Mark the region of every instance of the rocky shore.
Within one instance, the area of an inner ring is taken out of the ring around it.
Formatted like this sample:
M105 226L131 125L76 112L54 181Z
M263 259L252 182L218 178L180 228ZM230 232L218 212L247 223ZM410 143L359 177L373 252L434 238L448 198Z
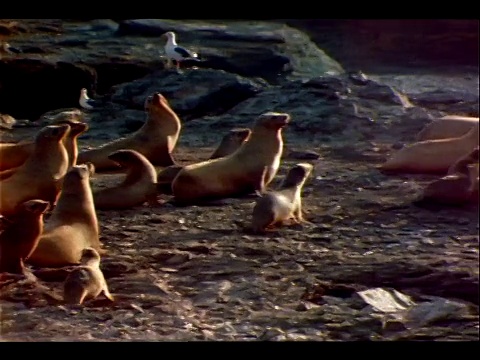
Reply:
M246 235L238 224L249 222L254 199L232 199L211 207L144 206L122 211L98 211L102 241L108 251L101 266L117 302L112 305L96 300L79 309L61 304L61 281L42 278L43 291L24 282L4 284L0 290L0 341L41 341L74 340L97 341L299 340L478 340L479 221L477 207L442 207L427 209L413 205L423 186L436 177L429 175L385 175L376 168L396 149L414 140L418 131L435 117L450 114L479 116L478 43L478 21L441 20L437 23L409 24L425 30L423 40L391 23L383 23L383 33L375 21L342 22L284 19L276 21L190 21L150 19L40 20L0 19L0 41L9 42L0 54L0 140L9 141L29 139L59 111L77 107L81 87L103 105L83 113L90 129L78 139L82 150L137 130L145 121L144 100L151 93L161 91L181 118L183 127L173 156L182 165L206 159L226 132L235 127L251 127L256 116L267 111L289 112L293 120L284 131L285 147L276 187L291 165L307 160L316 166L303 191L305 215L310 224L285 227L266 235ZM166 69L162 33L175 30L179 43L199 53L200 62L186 63L183 70ZM95 174L91 186L100 187L119 181L119 174ZM443 42L436 47L431 39Z

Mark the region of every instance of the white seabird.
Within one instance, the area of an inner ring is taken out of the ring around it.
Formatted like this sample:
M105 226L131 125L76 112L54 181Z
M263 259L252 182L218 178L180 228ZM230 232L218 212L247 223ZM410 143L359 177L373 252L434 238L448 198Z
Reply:
M79 103L82 108L89 110L91 110L98 106L98 102L92 99L90 99L87 93L87 89L86 88L82 88L80 92L80 94Z
M167 42L165 46L165 51L167 58L167 67L170 68L173 60L175 60L176 64L176 68L179 69L181 61L195 59L195 61L198 57L198 54L185 48L178 45L176 41L176 36L173 31L169 31L164 34L167 38Z

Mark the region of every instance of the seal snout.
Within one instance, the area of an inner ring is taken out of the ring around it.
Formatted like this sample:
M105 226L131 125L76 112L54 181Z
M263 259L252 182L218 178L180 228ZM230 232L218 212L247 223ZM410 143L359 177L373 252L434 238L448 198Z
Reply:
M264 124L266 127L279 128L285 127L291 120L291 118L290 114L286 113L270 112L268 112L261 115L259 121L260 119L260 123Z

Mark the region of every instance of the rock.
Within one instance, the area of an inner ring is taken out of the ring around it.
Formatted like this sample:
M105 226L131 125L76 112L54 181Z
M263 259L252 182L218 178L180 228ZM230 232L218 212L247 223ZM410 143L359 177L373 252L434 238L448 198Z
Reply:
M374 81L370 81L364 86L360 87L356 89L356 93L362 98L371 99L383 102L388 104L395 105L400 105L404 107L410 107L412 106L405 95L396 90L391 86L382 84Z
M351 82L356 85L361 86L367 85L370 80L362 71L357 71L353 72L353 71L348 73L348 77Z
M12 129L16 122L16 119L11 116L7 114L1 114L0 112L0 128L7 129L9 130Z
M388 313L397 312L401 310L405 310L416 304L411 299L411 298L395 290L386 290L382 288L375 288L357 292L358 295L368 304L378 311Z
M184 120L209 115L216 115L221 114L238 104L262 91L269 85L261 79L249 79L220 70L204 69L186 70L180 74L175 71L165 71L157 72L129 83L116 86L112 88L111 101L115 102L133 109L143 109L145 100L150 95L155 92L161 92L168 100L172 107Z
M26 118L30 120L35 120L42 114L53 109L78 106L78 100L81 87L92 88L96 83L96 74L95 70L85 65L66 62L52 62L41 59L0 59L0 86L2 90L0 96L0 112L8 113L17 118Z
M290 158L300 160L316 160L320 158L320 154L312 150L307 150L309 151L290 151L288 155Z
M416 105L428 108L441 110L442 111L447 111L454 114L463 114L467 116L478 116L479 112L479 100L478 91L476 95L466 91L450 90L446 88L444 89L437 89L432 91L415 94L410 95L411 102Z
M135 19L120 22L117 34L121 36L126 35L149 36L157 37L168 31L176 31L179 42L197 52L203 62L197 66L219 69L245 76L260 76L266 79L274 79L283 74L295 77L309 77L329 73L336 74L344 72L342 68L335 60L330 58L309 39L305 34L298 30L276 22L248 21L219 22L209 21L190 21L186 23L182 21L151 19Z

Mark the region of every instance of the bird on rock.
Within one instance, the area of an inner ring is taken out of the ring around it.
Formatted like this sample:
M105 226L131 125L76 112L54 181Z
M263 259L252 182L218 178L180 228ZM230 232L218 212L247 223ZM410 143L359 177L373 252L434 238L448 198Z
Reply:
M87 90L86 88L82 88L80 92L79 103L80 106L85 109L90 110L91 110L100 105L99 102L88 97Z
M183 47L178 45L176 41L176 35L173 31L169 31L164 34L167 38L167 42L165 46L165 51L167 58L167 66L169 69L172 65L172 60L176 61L176 65L177 71L180 67L180 62L187 60L198 60L198 54Z

